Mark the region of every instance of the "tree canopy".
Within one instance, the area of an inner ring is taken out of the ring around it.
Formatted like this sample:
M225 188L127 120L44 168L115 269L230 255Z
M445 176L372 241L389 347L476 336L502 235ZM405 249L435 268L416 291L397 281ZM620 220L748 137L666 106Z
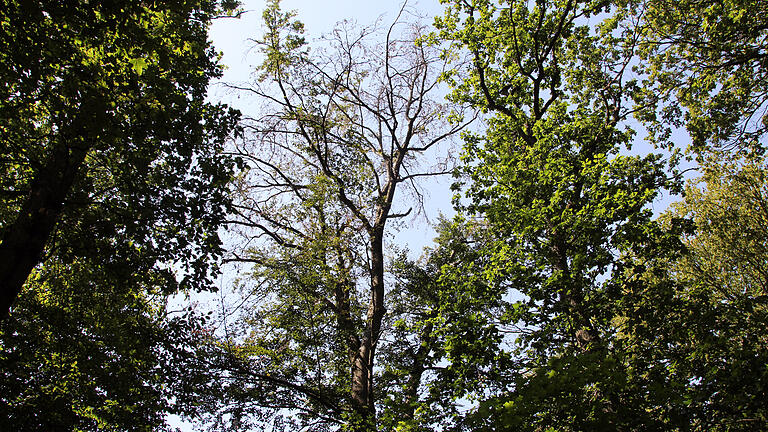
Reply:
M204 101L208 82L220 72L207 38L207 26L215 10L214 2L178 2L159 5L102 4L95 7L43 2L6 2L3 7L2 115L2 208L0 256L4 316L32 270L54 251L57 257L88 255L123 259L135 273L164 272L169 283L175 279L167 267L180 264L190 288L204 288L210 277L206 261L219 247L216 232L226 208L225 184L233 166L219 155L235 118L230 112ZM110 250L102 250L109 242L102 241L109 236L113 241Z
M768 26L765 2L695 0L687 1L647 1L618 3L627 9L639 31L638 54L643 61L637 66L648 78L642 88L645 115L640 118L651 125L650 129L661 142L669 141L671 129L684 126L690 135L692 149L699 154L713 151L764 152L766 125L766 87L768 80L766 74L766 33Z
M633 56L634 34L616 21L602 20L595 31L584 23L607 12L607 2L538 2L533 6L523 0L500 7L484 2L455 2L439 23L443 35L467 47L473 66L468 77L461 76L453 96L491 113L487 130L468 139L465 146L469 179L467 212L487 220L497 242L491 251L493 266L504 272L503 295L518 299L510 305L510 322L520 328L511 364L503 375L507 390L480 404L475 426L491 428L578 430L632 428L657 421L650 414L658 405L654 384L644 379L650 371L635 361L619 338L615 320L629 297L639 290L656 289L634 283L639 267L630 257L677 253L665 237L675 235L660 228L648 206L659 193L676 185L668 180L660 155L632 156L627 154L634 133L627 121L632 105L626 90L635 84L626 69Z
M246 334L221 342L226 349L217 378L228 383L229 406L221 408L245 423L249 415L243 406L280 416L295 409L297 424L317 422L343 425L363 431L374 427L386 383L382 381L378 351L386 347L393 319L389 307L392 294L385 246L393 223L420 209L419 178L451 173L450 160L442 161L436 150L462 128L461 117L436 99L437 81L446 64L435 47L419 42L425 29L400 17L387 28L338 26L323 48L311 52L302 35L303 26L273 1L264 12L265 35L256 42L264 57L255 84L237 89L266 102L259 115L244 121L245 140L234 144L236 153L245 160L246 170L240 177L232 225L242 233L246 247L232 252L232 260L252 264L253 270L242 286L252 300L241 318ZM402 198L409 193L417 199L413 204Z
M0 328L0 428L31 430L155 430L176 413L203 430L500 431L583 431L602 430L745 431L766 429L768 326L768 177L766 173L766 7L764 2L733 0L447 0L432 27L405 2L394 20L362 27L345 20L320 39L307 37L303 23L273 0L265 5L262 34L250 35L260 59L249 84L225 84L253 106L243 115L205 99L209 83L222 72L207 34L211 20L238 5L204 1L77 4L5 1L0 11L0 147L0 286L4 313ZM395 233L425 211L424 178L454 175L454 218L438 217L435 239L419 255L403 247ZM209 290L219 276L222 293L234 306L208 309L168 295Z

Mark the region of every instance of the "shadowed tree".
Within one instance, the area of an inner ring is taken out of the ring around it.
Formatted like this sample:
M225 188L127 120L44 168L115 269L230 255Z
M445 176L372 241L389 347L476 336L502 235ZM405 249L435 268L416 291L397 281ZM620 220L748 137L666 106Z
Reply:
M216 57L207 39L208 24L217 11L217 3L177 1L165 4L65 4L47 1L29 2L4 1L0 12L2 57L0 96L0 245L0 313L4 320L32 270L52 255L70 251L76 256L112 254L105 244L97 247L90 239L110 236L114 247L141 250L142 257L131 263L135 271L165 271L169 291L178 285L167 266L176 265L185 274L184 287L205 288L210 281L209 258L221 251L216 231L225 218L226 185L232 174L232 161L222 157L223 142L232 129L236 116L223 107L204 102L209 81L220 73Z
M764 159L736 162L720 159L706 164L701 180L688 184L684 200L674 204L664 218L688 217L693 220L697 230L683 239L690 253L668 267L673 276L683 287L678 293L679 307L665 318L676 323L663 329L678 342L673 365L674 371L688 378L687 397L695 430L755 430L765 428L768 423L768 410L763 402L768 391L768 375L765 370L768 335L765 324L768 319L768 193L768 173Z
M209 22L230 6L213 1L109 2L9 1L0 3L0 282L0 430L154 430L162 426L173 397L168 392L176 342L185 340L185 320L168 317L165 307L168 295L182 289L209 289L221 247L217 231L225 220L234 161L223 155L223 147L237 120L237 113L205 101L209 81L220 74L217 57L208 40Z

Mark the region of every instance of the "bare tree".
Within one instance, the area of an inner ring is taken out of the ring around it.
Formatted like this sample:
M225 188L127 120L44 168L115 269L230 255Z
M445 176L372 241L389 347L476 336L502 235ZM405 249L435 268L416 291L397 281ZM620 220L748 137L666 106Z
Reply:
M231 221L244 240L241 247L232 252L232 260L254 264L244 295L250 296L251 306L243 318L249 335L230 349L229 362L256 379L245 386L242 379L236 387L240 395L262 411L286 409L306 414L312 421L339 422L355 429L370 430L377 418L377 352L385 329L388 293L393 289L388 281L385 259L385 241L394 221L423 210L423 195L418 185L421 178L448 174L454 169L449 152L438 149L466 126L462 113L441 102L439 79L447 64L436 47L421 43L426 28L405 21L405 5L391 26L358 28L344 21L311 53L302 35L303 28L290 13L282 13L276 0L264 11L265 36L256 43L265 57L255 85L233 87L264 101L263 115L246 121L246 138L237 144L237 154L247 162L247 171L240 179L236 220Z

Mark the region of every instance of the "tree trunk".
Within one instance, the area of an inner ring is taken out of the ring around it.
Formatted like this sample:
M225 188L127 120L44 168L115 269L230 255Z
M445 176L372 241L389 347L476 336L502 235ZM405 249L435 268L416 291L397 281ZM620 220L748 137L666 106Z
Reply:
M373 374L375 350L381 329L381 325L385 311L384 302L384 293L385 289L384 280L383 229L383 223L376 227L371 235L371 295L367 317L367 325L358 350L355 354L352 364L352 384L351 395L355 411L359 418L359 422L354 426L357 431L375 431L375 410L374 397Z
M425 363L434 343L434 338L430 336L433 330L433 325L430 321L419 333L419 339L421 343L416 353L412 355L413 361L410 368L408 380L404 391L406 408L404 415L409 420L414 420L415 417L416 405L419 399L419 390L421 386L422 377L425 370ZM434 312L429 315L429 319L433 319L437 314Z
M554 269L563 273L567 281L561 288L559 296L559 300L567 309L574 324L573 337L580 350L584 351L588 351L592 343L599 341L600 337L591 320L589 314L584 311L588 307L585 303L583 291L581 286L574 278L568 264L568 250L566 243L559 234L555 232L552 236L554 240L554 245L552 249L555 256L553 264Z
M10 313L10 308L21 291L23 285L34 268L41 261L44 249L63 210L64 201L74 182L78 171L86 158L87 148L71 148L63 143L57 143L45 165L40 169L30 185L29 192L14 222L4 228L0 234L0 320L6 319Z
M371 371L369 368L369 361L371 353L370 344L366 337L362 342L358 350L354 354L352 365L352 382L351 393L354 415L353 424L354 430L361 432L375 430L374 426L375 422L375 410L371 396Z

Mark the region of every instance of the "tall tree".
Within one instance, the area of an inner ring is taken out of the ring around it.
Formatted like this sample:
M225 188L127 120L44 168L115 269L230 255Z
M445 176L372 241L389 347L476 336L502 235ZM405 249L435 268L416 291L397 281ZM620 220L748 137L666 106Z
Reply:
M235 113L205 102L207 84L221 72L207 37L207 28L218 7L214 1L178 1L160 4L67 4L51 1L21 2L9 0L2 2L0 44L3 48L0 75L0 173L0 309L4 320L33 269L57 253L77 256L120 255L113 250L134 251L131 267L136 271L164 272L169 289L178 286L170 269L172 265L185 275L184 285L191 288L205 288L210 278L209 258L221 249L216 231L224 219L227 180L231 176L232 162L221 157L222 144L234 125ZM97 244L90 240L109 236L113 242Z
M256 42L266 59L258 71L259 82L241 89L267 102L262 115L246 122L247 137L237 151L249 168L240 180L236 222L247 241L242 251L234 251L235 260L254 264L251 277L243 282L247 294L258 301L243 315L248 332L241 344L233 342L223 368L232 383L233 411L242 414L263 413L282 408L298 413L294 421L341 423L354 430L373 430L382 393L378 383L379 353L386 336L392 287L387 280L385 241L394 221L404 218L420 205L419 178L449 173L452 167L435 149L462 128L445 105L437 102L437 79L445 65L434 48L418 43L424 28L401 20L402 14L387 28L355 28L342 23L313 54L302 37L303 26L273 0L264 13L265 35ZM403 199L409 192L413 200Z
M627 123L637 83L629 73L639 35L636 28L608 14L611 2L560 0L486 2L480 1L451 1L444 17L438 21L442 36L466 49L473 65L469 76L455 76L453 97L491 113L486 132L469 137L464 147L469 161L466 211L486 220L497 242L487 271L504 275L503 294L518 300L509 307L509 318L519 329L511 366L501 378L506 390L492 395L478 406L473 427L518 430L614 430L674 427L665 415L671 384L663 379L664 366L648 363L625 346L615 318L634 296L661 297L667 294L668 283L640 281L645 267L630 257L670 256L681 248L678 239L653 220L649 206L660 191L676 186L666 175L664 162L659 155L628 156L634 133Z
M181 288L208 289L221 247L217 231L223 224L234 163L222 153L225 140L232 130L238 115L225 107L204 102L209 81L221 72L207 37L210 20L224 10L214 1L178 1L166 2L99 2L3 1L0 10L0 197L0 291L3 320L0 324L0 430L154 430L162 425L165 412L172 409L168 390L176 343L184 340L183 319L169 319L165 311L167 296Z

